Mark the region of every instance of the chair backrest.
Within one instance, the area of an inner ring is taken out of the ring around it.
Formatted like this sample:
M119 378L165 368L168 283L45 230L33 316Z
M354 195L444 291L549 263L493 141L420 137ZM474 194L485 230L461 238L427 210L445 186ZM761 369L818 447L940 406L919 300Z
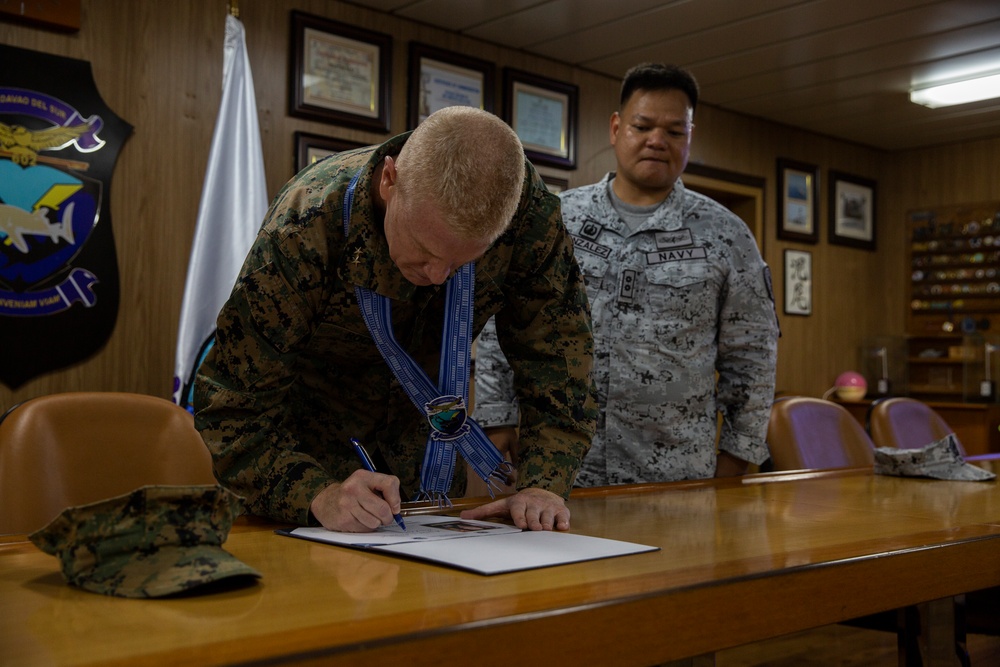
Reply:
M107 392L74 392L45 396L28 400L9 412L0 423L0 533L28 533L42 527L67 507L84 504L123 494L147 484L215 484L211 456L194 425L192 414L165 399L139 394Z
M823 469L862 466L872 466L874 462L874 445L861 425L843 406L827 400L809 397L795 396L776 400L772 407L767 437L773 468L777 471L808 469Z
M875 402L869 412L868 418L871 436L876 446L909 449L919 448L941 439L954 431L941 416L928 405L918 400L904 397L894 397Z

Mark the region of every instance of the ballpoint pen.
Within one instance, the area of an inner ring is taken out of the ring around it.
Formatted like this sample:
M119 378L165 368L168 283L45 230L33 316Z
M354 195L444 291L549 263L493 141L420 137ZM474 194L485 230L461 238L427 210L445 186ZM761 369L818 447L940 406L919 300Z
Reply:
M377 472L373 463L369 455L364 447L357 439L351 438L350 441L362 462L363 467L370 472ZM407 530L401 514L397 513L393 515L396 522L403 531Z

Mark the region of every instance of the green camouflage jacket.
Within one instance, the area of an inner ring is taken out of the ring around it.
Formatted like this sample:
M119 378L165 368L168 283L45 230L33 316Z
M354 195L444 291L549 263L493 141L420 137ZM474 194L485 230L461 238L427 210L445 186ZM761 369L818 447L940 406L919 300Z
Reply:
M438 371L444 307L444 286L417 287L406 281L390 259L385 238L370 195L373 171L386 155L398 154L407 133L378 146L341 153L302 170L275 198L228 301L219 314L215 345L198 372L194 399L196 423L213 455L216 474L222 484L244 497L250 513L299 524L313 523L308 503L326 485L345 478L361 466L348 438L358 438L399 477L404 501L417 492L429 425L399 386L371 338L355 301L354 286L359 284L392 299L394 335L435 382ZM597 412L591 374L593 342L585 288L560 213L559 202L529 165L519 207L510 227L476 264L474 335L493 314L515 334L512 364L529 380L517 388L522 408L518 474L518 488L539 487L567 497L594 433ZM357 184L348 235L344 236L342 210L345 189L358 169L362 172ZM464 466L458 466L451 496L464 493Z

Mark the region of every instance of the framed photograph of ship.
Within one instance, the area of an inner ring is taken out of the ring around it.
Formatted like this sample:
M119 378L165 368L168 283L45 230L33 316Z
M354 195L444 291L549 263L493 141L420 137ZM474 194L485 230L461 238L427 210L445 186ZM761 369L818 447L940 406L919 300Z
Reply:
M872 180L839 172L830 172L829 210L829 243L837 244L874 251L876 247L876 183Z
M778 220L777 235L779 239L813 244L817 243L819 235L819 209L818 168L814 165L779 158L777 162L777 184Z

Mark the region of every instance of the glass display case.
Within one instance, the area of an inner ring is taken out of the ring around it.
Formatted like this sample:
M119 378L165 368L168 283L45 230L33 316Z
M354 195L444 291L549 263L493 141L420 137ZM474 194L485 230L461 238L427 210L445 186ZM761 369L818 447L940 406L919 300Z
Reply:
M860 356L859 367L867 383L867 398L872 399L888 396L906 396L909 390L908 351L906 336L881 335L864 339L859 352Z
M1000 377L1000 334L975 334L963 337L963 400L971 402L998 403L997 381Z

